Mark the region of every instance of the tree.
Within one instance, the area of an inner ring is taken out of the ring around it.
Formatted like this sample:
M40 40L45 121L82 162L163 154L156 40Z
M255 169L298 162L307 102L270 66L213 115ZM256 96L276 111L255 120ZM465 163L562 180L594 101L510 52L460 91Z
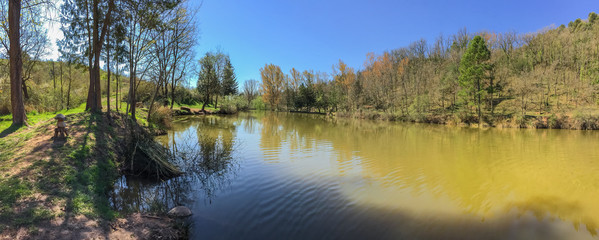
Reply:
M45 30L41 26L41 10L48 7L52 7L51 1L45 0L27 0L11 1L13 0L0 2L0 43L4 49L3 53L8 53L11 90L11 106L13 117L13 124L18 125L27 124L27 119L24 107L24 99L29 99L28 88L25 82L30 79L31 73L34 66L46 51L48 43Z
M155 100L159 90L163 89L163 96L168 97L168 85L170 81L172 86L171 91L174 95L176 85L184 76L187 65L187 58L191 53L191 48L194 46L192 21L187 13L187 9L181 5L171 5L164 7L160 16L154 32L155 43L151 45L154 60L153 63L153 78L156 80L154 93L151 99L147 117L149 120L152 113ZM171 94L171 109L172 109L175 96ZM165 101L164 105L168 105Z
M121 5L124 17L127 21L125 31L127 42L129 74L129 93L127 104L126 112L130 112L132 120L136 120L136 97L137 87L139 86L138 75L138 70L140 62L149 54L150 45L153 43L151 32L155 25L152 21L148 20L154 18L154 11L151 10L154 4L150 4L148 0L137 1L127 0Z
M353 86L356 79L356 76L353 68L349 67L340 59L338 65L333 65L333 71L335 84L342 90L344 95L346 98L346 105L348 109L352 106L350 95L351 97L350 91L352 86Z
M243 94L248 102L248 108L251 104L251 101L256 98L257 94L258 96L259 86L258 81L254 79L249 79L244 82L243 93Z
M92 7L92 12L93 24L90 48L91 46L91 56L93 59L93 65L90 63L90 84L87 102L86 109L95 112L100 112L102 107L101 104L100 69L100 57L102 50L102 46L110 24L111 19L111 15L115 5L113 0L108 0L108 9L105 15L100 12L99 5L99 0L93 0ZM102 29L100 29L100 22L102 22Z
M24 5L21 12L20 31L21 61L22 59L22 81L21 81L24 98L25 101L29 100L29 87L27 83L31 78L33 68L39 63L41 58L47 53L48 45L48 40L46 30L41 23L43 19L41 12L45 7L53 6L44 0L29 0L27 1L22 1ZM8 55L9 51L9 47L10 43L9 38L5 37L9 33L7 10L7 2L0 3L0 43ZM10 57L6 56L7 60Z
M67 78L68 82L66 95L66 105L67 109L70 109L71 101L71 90L73 77L72 72L73 65L79 64L83 61L81 56L85 55L81 51L81 49L83 44L82 39L78 38L76 34L76 24L71 24L72 19L77 15L72 6L74 0L65 0L60 10L61 11L60 28L64 34L64 38L57 41L58 50L60 54L60 60L62 63L66 63L67 67Z
M176 12L176 20L173 24L172 28L175 48L171 68L171 104L170 108L172 109L175 101L175 90L180 81L182 81L187 74L187 70L189 69L192 62L193 54L192 49L195 44L195 35L196 25L194 19L195 13L184 7L179 7Z
M10 61L11 96L11 102L13 126L27 125L27 117L25 113L23 98L23 92L21 91L22 79L22 61L21 56L20 33L21 4L21 0L9 0L9 14L8 18L9 26L9 35L10 47L9 51Z
M205 111L205 106L210 100L213 95L218 94L219 86L218 76L217 69L217 56L210 52L209 52L199 61L200 65L200 70L197 85L197 90L201 97L203 102L202 111Z
M114 0L103 1L97 0L92 0L91 4L88 0L66 0L63 5L64 12L69 12L63 16L64 22L68 22L70 31L63 32L66 39L75 43L85 49L82 53L87 56L89 73L89 86L87 100L86 109L95 112L101 112L101 107L100 64L100 59L105 37L107 34L109 25L111 24L111 18L115 5Z
M261 68L260 70L262 81L262 89L263 97L264 101L269 103L272 109L278 109L282 98L282 94L284 89L284 75L279 66L272 64L268 64Z
M234 72L234 68L231 63L229 56L226 56L225 63L225 67L223 72L223 76L221 92L222 95L225 96L237 94L238 83Z
M481 36L475 36L469 44L468 47L461 60L459 70L460 71L459 82L462 88L460 92L462 96L467 97L475 101L477 108L479 126L482 120L481 107L481 99L485 92L483 80L487 79L487 71L490 71L491 66L488 62L492 53L488 49L484 40Z

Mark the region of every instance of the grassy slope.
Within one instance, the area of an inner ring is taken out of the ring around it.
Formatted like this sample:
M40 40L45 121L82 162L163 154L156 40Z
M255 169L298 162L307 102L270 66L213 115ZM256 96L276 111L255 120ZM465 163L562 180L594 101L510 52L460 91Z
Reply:
M0 138L0 168L3 173L0 177L0 228L14 229L27 226L30 230L46 220L57 219L67 219L74 216L81 215L91 219L102 219L111 220L117 215L111 210L106 192L110 189L118 174L114 159L116 159L115 147L118 141L114 138L115 134L114 129L105 122L103 115L84 113L70 114L67 123L70 127L71 136L65 141L54 141L50 138L53 134L54 121L40 119L35 126L19 129L7 136Z
M108 124L104 114L91 114L85 111L85 104L81 104L78 108L53 112L28 114L29 127L11 128L11 115L0 116L0 187L0 237L4 230L25 227L32 231L49 220L63 219L82 215L89 219L112 220L118 214L111 210L106 193L112 186L118 174L117 168L114 161L117 157L115 151L120 137L115 128ZM71 136L64 142L51 140L56 122L53 117L60 113L67 116L67 124ZM137 115L140 124L147 125L145 118L148 110L141 108ZM127 103L121 103L121 112L125 109ZM112 99L112 111L114 111L114 98Z

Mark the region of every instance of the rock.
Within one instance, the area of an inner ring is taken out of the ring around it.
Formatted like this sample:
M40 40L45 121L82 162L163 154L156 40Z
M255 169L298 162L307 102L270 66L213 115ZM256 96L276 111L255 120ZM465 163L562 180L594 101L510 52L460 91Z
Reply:
M184 206L177 206L169 211L167 214L172 217L187 217L192 215L192 213L190 209Z

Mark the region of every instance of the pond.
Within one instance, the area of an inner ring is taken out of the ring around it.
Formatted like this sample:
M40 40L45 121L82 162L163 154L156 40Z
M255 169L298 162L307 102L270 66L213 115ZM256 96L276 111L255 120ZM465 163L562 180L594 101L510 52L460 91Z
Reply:
M599 226L599 131L495 129L477 129L436 125L343 119L334 119L321 115L266 112L252 112L229 116L208 116L180 118L175 122L173 130L157 139L178 156L176 161L186 175L159 183L144 182L131 177L124 177L117 182L111 197L114 207L121 211L167 210L180 204L190 207L195 214L191 217L191 238L198 239L506 239L596 239Z

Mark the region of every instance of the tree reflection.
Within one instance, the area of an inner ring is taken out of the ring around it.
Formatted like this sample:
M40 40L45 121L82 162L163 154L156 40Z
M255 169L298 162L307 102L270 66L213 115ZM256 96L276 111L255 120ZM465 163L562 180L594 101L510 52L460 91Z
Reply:
M179 177L159 182L151 182L130 176L124 177L118 180L112 193L111 197L114 209L124 212L140 211L163 212L175 206L182 205L188 205L192 201L200 199L191 199L196 191L199 195L203 195L205 203L211 203L217 192L224 189L228 186L238 167L232 154L236 148L235 135L236 128L231 119L208 116L190 120L177 122L175 127L167 136L163 136L157 139L168 148L171 162L175 163L185 174Z

